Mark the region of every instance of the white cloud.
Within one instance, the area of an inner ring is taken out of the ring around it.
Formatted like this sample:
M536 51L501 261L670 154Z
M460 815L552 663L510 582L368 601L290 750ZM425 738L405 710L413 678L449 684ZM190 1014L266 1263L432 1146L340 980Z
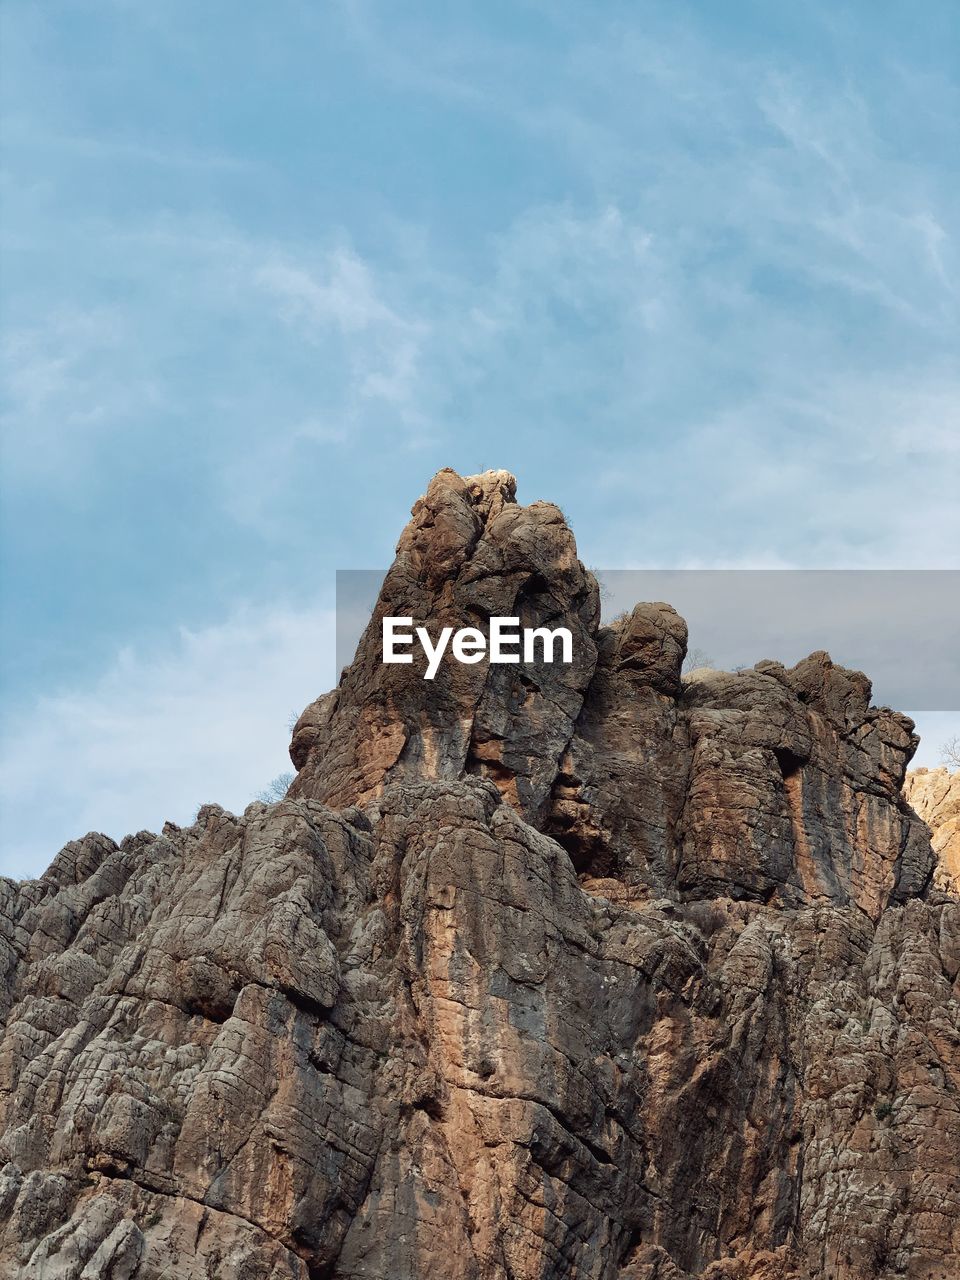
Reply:
M896 370L871 377L838 374L781 392L764 387L685 425L682 450L668 449L657 457L656 482L648 484L637 510L596 530L591 557L609 567L644 564L665 566L917 569L960 568L960 506L956 503L960 379L923 372ZM600 488L616 508L642 482L648 443L640 439L599 475Z
M382 286L370 264L349 248L339 247L326 253L318 269L311 269L304 262L276 256L255 270L255 281L278 301L282 317L308 341L319 345L329 342L331 328L347 338L346 359L354 392L362 399L383 400L403 419L420 420L417 404L422 344L428 336L428 326L411 312L399 313L383 299Z
M278 260L261 267L257 273L258 282L282 301L286 315L294 321L302 320L322 331L332 324L344 332L358 332L379 324L397 328L405 327L403 323L380 298L369 266L352 251L338 248L328 255L323 278L319 278L301 265Z
M166 819L188 823L200 804L213 801L239 813L275 775L288 770L289 717L334 683L334 625L332 608L318 604L304 608L246 608L224 623L196 631L182 630L161 649L150 654L124 649L96 682L43 697L9 718L3 741L3 832L0 873L19 877L40 874L65 842L95 829L117 838L145 827L158 830Z
M0 372L4 386L3 409L0 416L4 437L4 467L20 481L58 486L75 478L77 468L106 433L161 400L161 391L142 358L122 309L101 306L94 308L60 307L32 324L8 327L0 344Z
M193 169L207 172L212 169L230 172L245 171L252 168L249 162L230 154L185 146L169 147L157 146L110 136L55 131L38 126L36 122L23 115L9 115L4 122L5 148L27 148L34 152L45 150L65 153L91 161L101 161L107 165L130 161L163 167Z

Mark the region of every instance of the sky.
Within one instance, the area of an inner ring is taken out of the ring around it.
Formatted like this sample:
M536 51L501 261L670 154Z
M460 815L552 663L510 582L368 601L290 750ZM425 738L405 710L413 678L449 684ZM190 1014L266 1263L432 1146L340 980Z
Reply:
M960 345L958 294L960 8L953 1L774 4L753 0L577 4L567 0L389 5L371 0L273 0L269 5L173 0L5 0L0 68L3 442L0 458L3 746L1 873L39 875L65 841L97 828L113 836L190 818L202 802L240 809L285 768L290 717L333 683L334 571L385 566L412 504L438 468L513 470L520 500L552 499L567 513L585 563L600 567L960 568ZM940 739L958 724L948 716L922 722L921 762L936 764Z

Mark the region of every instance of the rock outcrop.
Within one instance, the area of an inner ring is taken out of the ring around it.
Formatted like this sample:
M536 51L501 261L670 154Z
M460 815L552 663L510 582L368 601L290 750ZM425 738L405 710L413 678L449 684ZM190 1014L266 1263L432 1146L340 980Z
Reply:
M932 846L937 857L934 882L940 887L960 894L960 772L951 772L945 767L932 770L924 768L915 770L907 776L904 792L907 801L930 828L932 836Z
M0 1273L44 1280L267 1280L813 1280L947 1279L960 1274L960 927L955 775L904 775L917 741L908 718L870 705L870 681L817 653L791 669L767 661L748 671L681 674L687 627L667 604L641 604L611 626L600 625L597 588L557 507L516 504L514 480L503 471L465 479L445 471L416 505L371 623L338 687L303 712L290 745L298 776L283 802L250 805L241 818L207 805L192 826L113 841L95 834L66 846L38 882L2 882L3 1027L0 1068ZM412 616L431 629L505 615L572 630L576 662L522 667L444 664L434 681L379 659L382 614Z

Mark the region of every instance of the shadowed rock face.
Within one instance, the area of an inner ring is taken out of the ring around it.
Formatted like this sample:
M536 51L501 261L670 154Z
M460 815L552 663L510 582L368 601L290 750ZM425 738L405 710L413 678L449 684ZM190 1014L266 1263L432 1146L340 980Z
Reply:
M66 846L39 882L1 882L4 1021L0 1070L0 1273L41 1279L378 1280L693 1280L951 1278L960 1273L960 904L949 871L958 858L949 806L956 775L903 775L917 742L906 717L870 706L870 682L816 653L790 670L770 661L736 675L703 670L681 678L687 627L667 604L641 604L611 627L600 626L597 591L557 507L517 505L512 476L440 473L415 507L370 626L338 688L304 711L290 745L298 775L284 802L250 805L241 819L208 805L192 827L112 841L95 834ZM576 662L528 668L445 663L431 683L414 667L380 664L380 618L409 615L431 629L504 615L572 630Z

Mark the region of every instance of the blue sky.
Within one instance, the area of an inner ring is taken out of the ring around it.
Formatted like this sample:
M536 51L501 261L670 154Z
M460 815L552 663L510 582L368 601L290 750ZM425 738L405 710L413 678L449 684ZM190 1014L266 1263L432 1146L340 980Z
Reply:
M567 512L586 562L600 566L957 567L960 538L957 128L960 9L953 3L635 3L331 4L8 0L3 9L2 131L3 371L2 539L5 814L0 871L37 873L66 839L96 827L112 834L187 818L203 800L239 807L285 766L288 716L333 681L331 612L334 569L385 564L411 504L438 467L513 469L524 501L550 497Z

